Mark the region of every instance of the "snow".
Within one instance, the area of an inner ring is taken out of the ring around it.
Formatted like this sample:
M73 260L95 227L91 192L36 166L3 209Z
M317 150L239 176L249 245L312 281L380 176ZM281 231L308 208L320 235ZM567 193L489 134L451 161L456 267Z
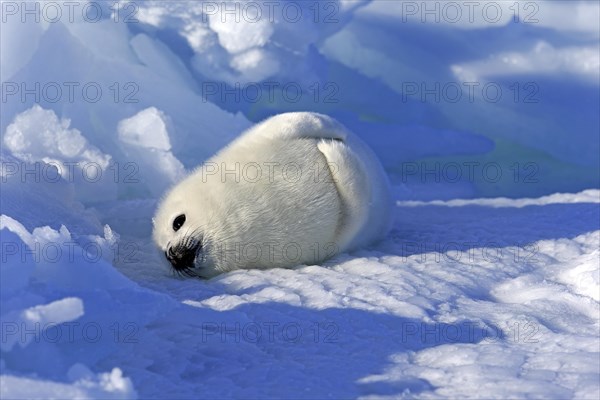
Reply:
M501 197L490 199L483 198L471 199L454 199L446 201L437 200L425 202L426 201L399 201L398 206L414 206L431 205L452 207L456 207L472 205L477 205L496 208L501 207L513 207L520 208L535 205L563 204L584 203L595 203L599 201L597 190L590 189L580 192L575 196L569 193L558 193L538 198L528 198L514 199Z
M135 2L101 3L101 20L92 22L81 13L83 3L74 3L74 20L69 20L66 2L60 22L21 20L21 2L2 2L0 160L1 201L0 218L0 397L5 398L578 398L600 398L600 247L599 28L597 2L538 1L519 4L517 21L513 2L480 2L471 21L465 7L460 21L450 22L448 4L428 2L443 14L423 14L423 2L346 1L279 3L269 19L266 4L250 2ZM152 216L163 191L257 121L276 113L294 110L321 111L336 118L364 139L377 153L392 181L396 205L392 231L383 242L324 262L288 270L236 271L205 281L176 278L151 242ZM251 17L235 22L224 7L238 7ZM480 89L488 84L503 91L497 103ZM483 9L491 11L499 3L502 15L492 23ZM463 92L459 102L449 98L457 86ZM479 84L470 97L468 82L475 80ZM250 96L257 87L263 92L257 101ZM295 88L301 89L301 99L291 101ZM252 24L256 7L264 13Z
M561 73L567 75L573 75L578 78L591 81L596 84L600 84L598 80L599 76L597 72L600 68L600 56L597 51L597 47L589 46L568 47L557 49L544 41L538 41L532 49L524 53L514 52L509 52L491 55L490 59L472 62L462 65L454 65L450 68L462 82L476 82L484 78L491 76L516 75L525 75L536 74L540 75Z

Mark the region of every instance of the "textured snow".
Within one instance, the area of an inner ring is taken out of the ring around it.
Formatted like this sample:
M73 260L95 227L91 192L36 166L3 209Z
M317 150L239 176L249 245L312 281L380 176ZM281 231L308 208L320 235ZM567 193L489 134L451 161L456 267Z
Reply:
M58 165L58 171L64 178L69 179L69 168L62 164L63 160L76 163L74 164L94 163L104 170L108 167L110 156L104 154L86 140L77 129L69 129L71 121L64 118L60 120L52 110L46 110L36 104L32 108L17 115L14 120L7 128L4 137L4 143L7 149L22 160L31 162L40 161L50 164L54 163Z
M86 310L80 325L98 323L109 337L92 344L87 338L50 344L51 334L40 333L41 338L22 349L21 357L40 359L38 353L51 351L67 373L73 362L122 369L142 398L162 393L178 397L192 397L203 392L215 397L249 395L259 397L341 397L417 395L424 397L494 397L527 396L593 398L598 393L598 286L599 258L598 203L576 202L591 193L566 195L556 203L544 199L524 207L420 205L398 206L395 232L387 240L374 248L340 256L322 266L304 266L293 270L237 271L206 282L174 279L168 275L150 245L141 240L137 262L117 261L116 266L129 278L116 287L88 275L77 277L78 290L63 286L62 292L78 293ZM135 324L131 341L115 342L110 327L115 320ZM56 290L70 264L66 263L44 281ZM60 233L46 229L35 231L37 240ZM45 290L27 287L26 292L47 297ZM565 226L559 235L548 227ZM20 229L14 222L6 225L9 231ZM80 290L89 281L96 290ZM8 376L6 388L13 387L14 377ZM8 357L11 369L21 364ZM41 264L33 273L44 277ZM5 314L2 321L15 321Z
M95 399L99 398L108 399L131 399L136 398L136 392L132 389L131 381L127 378L123 378L122 373L117 367L109 373L104 373L78 380L71 384L65 384L48 381L31 379L12 376L3 376L0 392L4 398L45 398L49 397L65 399L69 398L86 399Z
M490 199L483 198L473 199L456 199L445 201L437 200L425 202L426 201L399 201L398 206L413 206L432 205L439 206L456 207L472 205L477 205L496 208L501 207L514 207L519 208L534 205L546 205L556 203L568 204L577 203L596 203L600 201L599 194L597 190L590 189L579 193L575 196L569 193L558 193L538 198L528 198L514 199L502 197Z
M46 305L40 305L26 309L17 316L7 316L7 320L14 320L23 330L34 330L37 325L44 325L59 324L77 319L84 314L83 305L80 299L76 298L66 298ZM23 347L27 346L32 339L32 336L26 336L25 340L18 342L17 336L12 336L5 339L0 346L3 351L10 351L17 342Z
M216 2L137 2L136 22L124 22L132 2L100 3L105 17L93 24L76 13L73 22L21 21L20 16L3 15L1 73L2 84L0 246L0 398L599 398L600 392L600 221L598 84L599 8L597 2L546 1L521 3L521 23L514 20L512 2L479 2L500 4L503 16L493 24L476 12L474 21L438 22L405 9L424 2L360 1L319 2L320 20L314 23L315 3L296 2L304 17L294 22L277 11L273 20L233 23ZM380 157L392 181L396 204L392 233L380 243L324 262L288 270L236 271L205 281L176 278L151 241L152 218L158 200L167 188L254 123L267 116L290 110L318 111L332 115L365 140ZM499 85L506 93L501 102L483 101L480 90L473 101L432 101L406 90L471 80ZM10 92L24 82L30 91L36 84L78 82L72 102L66 92L57 100ZM268 81L281 86L256 101L234 96L235 87L253 83L264 90ZM514 83L538 85L537 104L512 101ZM95 103L82 97L81 87L87 83L99 84L104 94ZM287 101L281 85L297 84L305 94L298 102ZM461 179L442 174L447 166L463 167ZM503 173L496 181L481 172L489 164ZM523 22L536 6L538 23ZM212 97L205 92L206 83L220 90ZM336 23L324 19L334 9ZM321 87L319 102L312 89Z

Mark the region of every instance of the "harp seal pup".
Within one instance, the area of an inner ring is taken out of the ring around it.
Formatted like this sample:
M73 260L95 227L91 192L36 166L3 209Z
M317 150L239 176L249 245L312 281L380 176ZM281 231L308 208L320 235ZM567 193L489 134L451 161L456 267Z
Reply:
M295 112L276 115L252 127L169 190L159 204L153 223L153 240L178 274L206 278L237 269L262 269L319 263L339 253L367 245L383 237L390 228L392 205L388 179L376 156L362 141L333 119L325 115L309 112Z

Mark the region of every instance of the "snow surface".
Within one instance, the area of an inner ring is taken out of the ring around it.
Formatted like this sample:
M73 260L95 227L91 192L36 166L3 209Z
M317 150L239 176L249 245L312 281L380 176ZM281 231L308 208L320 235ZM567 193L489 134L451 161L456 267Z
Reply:
M493 23L480 15L454 23L408 12L423 2L341 1L296 3L304 16L295 22L276 11L272 20L230 22L211 2L100 2L103 18L93 23L81 17L81 2L72 21L24 21L2 1L0 78L2 82L0 253L0 398L563 398L600 398L600 227L599 6L597 2L542 1L521 3L520 22L515 21L513 2L480 2L481 6L501 4L502 16ZM390 176L397 202L392 231L385 241L319 265L301 266L291 270L237 271L206 281L175 278L151 242L151 221L158 199L170 185L258 120L291 109L318 111L334 116L374 147ZM492 103L480 89L456 102L423 93L420 89L474 81L502 88L503 99ZM301 87L302 99L291 101L283 86ZM260 88L262 96L255 101L247 87ZM21 84L34 93L39 82L39 96L21 93ZM72 99L66 85L75 83ZM526 22L536 8L535 22ZM99 86L103 95L91 99Z

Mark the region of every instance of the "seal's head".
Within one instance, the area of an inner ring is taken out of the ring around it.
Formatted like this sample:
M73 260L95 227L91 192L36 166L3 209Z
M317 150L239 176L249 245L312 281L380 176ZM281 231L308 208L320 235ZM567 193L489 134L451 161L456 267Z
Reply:
M222 182L219 175L207 177L202 166L173 187L160 202L153 221L153 239L173 270L179 275L204 278L210 278L228 270L239 269L244 261L237 258L235 252L227 253L225 249L235 249L235 243L247 243L253 235L249 227L256 225L255 220L262 213L257 213L249 202L245 202L246 197L239 185ZM246 213L240 211L249 208Z
M214 275L206 263L206 248L208 239L205 234L207 227L207 218L206 207L201 206L206 199L198 192L197 188L190 188L190 182L183 181L173 188L161 202L153 221L154 228L153 233L154 242L162 252L174 271L180 275L207 277Z

